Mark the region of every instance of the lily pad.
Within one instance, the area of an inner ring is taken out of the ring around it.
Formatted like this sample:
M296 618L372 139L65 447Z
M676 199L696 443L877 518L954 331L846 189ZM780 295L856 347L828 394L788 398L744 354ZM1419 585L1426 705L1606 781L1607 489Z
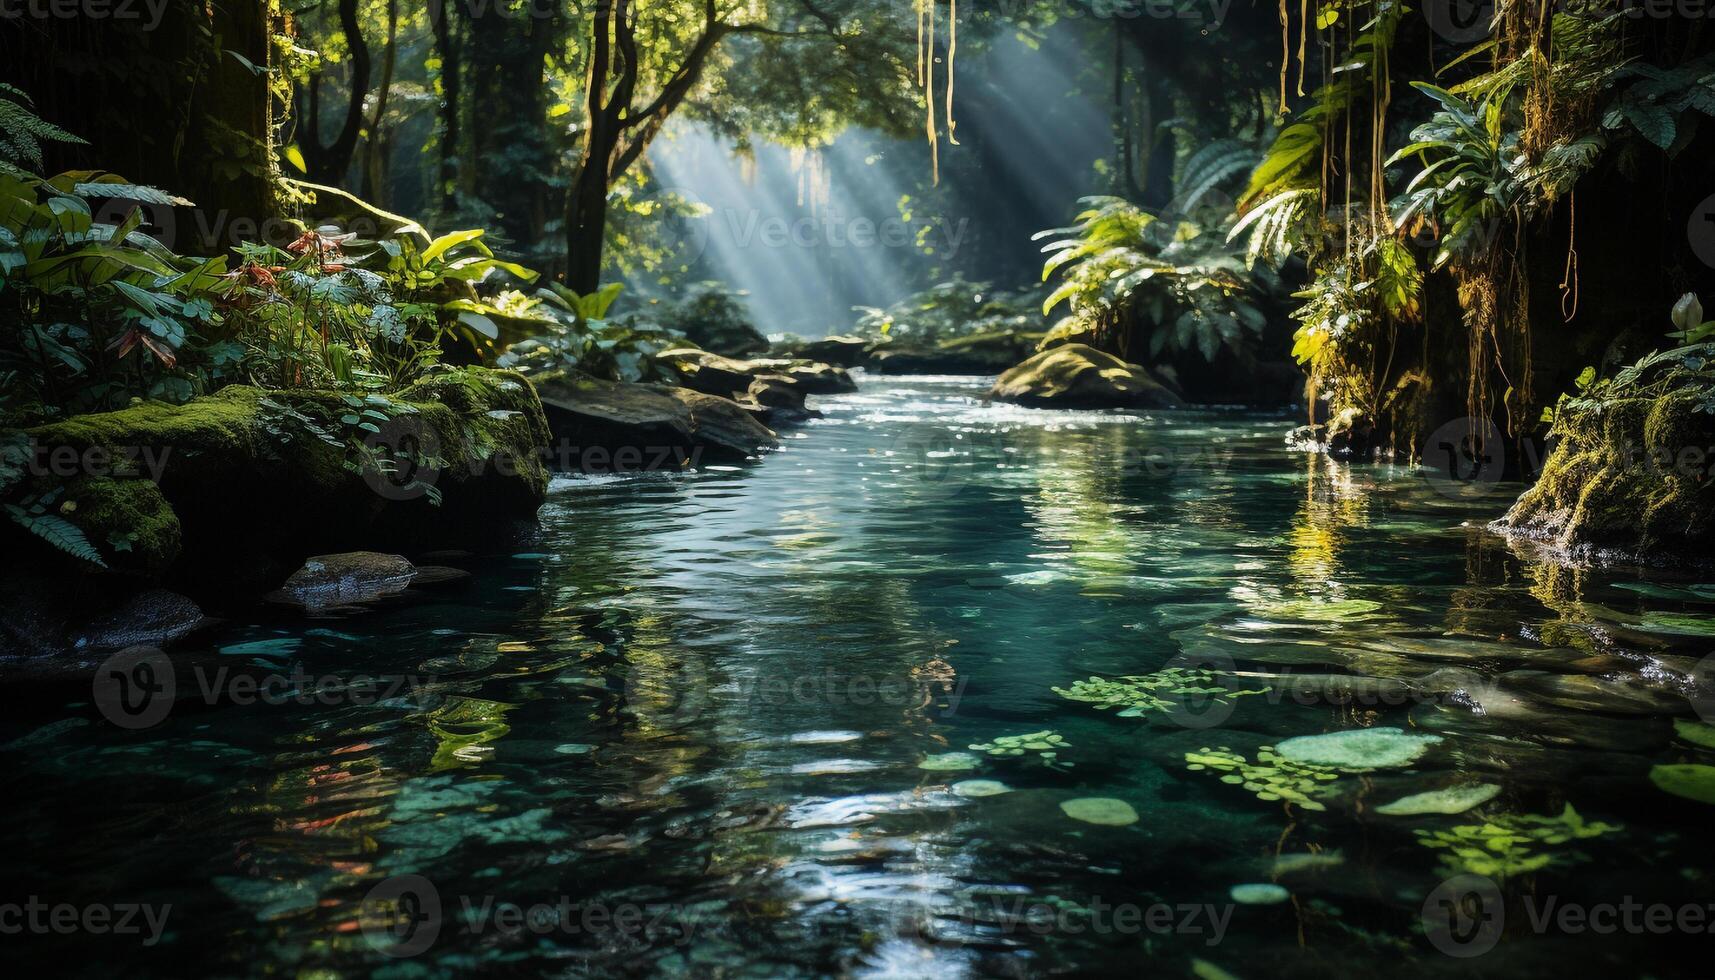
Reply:
M1653 766L1649 776L1657 787L1671 794L1703 803L1715 804L1715 766L1691 764L1666 764Z
M1679 738L1700 747L1715 749L1715 725L1689 719L1674 719L1675 731Z
M1501 787L1493 784L1471 784L1445 788L1407 796L1388 804L1376 807L1375 812L1391 816L1408 816L1430 814L1458 814L1491 800L1501 792Z
M1123 826L1136 823L1139 817L1134 808L1124 801L1112 798L1086 797L1063 801L1059 806L1067 816L1079 821L1106 826Z
M1228 893L1235 903L1247 905L1268 905L1277 904L1287 901L1290 897L1289 891L1280 885L1269 883L1246 883L1233 886Z
M980 762L977 756L967 752L950 752L928 756L919 763L919 768L930 771L963 771L977 768Z
M1277 744L1276 750L1283 759L1300 764L1330 767L1351 771L1406 767L1417 761L1430 747L1442 741L1440 736L1407 733L1397 728L1382 727L1335 732L1318 735L1293 737Z
M979 798L1005 794L1012 791L1011 787L999 781L994 780L976 779L954 783L950 788L952 792L960 796L971 798Z

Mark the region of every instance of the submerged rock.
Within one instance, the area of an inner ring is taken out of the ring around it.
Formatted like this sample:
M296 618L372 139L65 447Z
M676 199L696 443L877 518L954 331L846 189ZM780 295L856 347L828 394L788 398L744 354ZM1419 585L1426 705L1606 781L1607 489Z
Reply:
M1179 406L1180 400L1144 369L1082 344L1068 344L1039 353L1001 375L988 395L996 400L1034 406L1085 408L1170 408Z
M1577 561L1616 559L1643 563L1684 564L1708 563L1711 544L1715 544L1715 482L1707 477L1709 447L1715 446L1715 416L1707 413L1697 392L1685 390L1607 400L1600 409L1566 410L1554 428L1559 441L1546 460L1540 477L1491 528L1507 535L1544 544L1554 552Z
M0 660L28 661L48 657L87 661L132 646L166 647L213 623L193 599L161 588L139 588L134 578L115 576L96 576L85 579L40 574L40 568L8 568L0 582L0 594L7 596L7 615L0 618Z
M269 598L300 605L312 612L338 606L363 604L404 592L411 584L417 571L410 561L398 555L359 551L315 556L305 561L304 565L290 576L280 590Z
M129 597L119 605L91 621L73 646L94 651L115 651L134 646L165 647L181 639L205 625L208 621L200 607L191 598L163 589L148 589Z
M679 387L614 382L577 375L553 374L536 379L556 443L553 463L558 469L594 472L670 469L682 466L707 452L722 456L747 456L778 445L774 433L751 417L742 406L728 398Z

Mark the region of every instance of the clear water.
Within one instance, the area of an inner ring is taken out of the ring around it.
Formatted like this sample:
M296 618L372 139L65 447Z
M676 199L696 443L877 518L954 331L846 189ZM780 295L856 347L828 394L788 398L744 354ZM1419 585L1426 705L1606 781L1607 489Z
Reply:
M4 731L8 891L50 903L171 905L159 942L75 933L0 937L12 962L63 972L319 976L506 972L520 975L941 976L1161 971L1170 976L1312 976L1384 969L1394 975L1703 974L1712 936L1689 928L1604 934L1531 919L1547 905L1709 906L1709 806L1662 792L1649 778L1654 764L1715 761L1684 737L1703 702L1685 682L1711 643L1643 614L1707 615L1710 593L1622 572L1571 572L1531 561L1482 529L1518 488L1459 497L1409 469L1344 465L1283 447L1291 419L1216 412L1127 415L981 407L976 379L883 379L820 404L827 414L762 462L681 475L557 481L526 550L473 560L470 586L332 621L261 611L175 656L180 697L163 723L136 731L111 725L73 683L16 687ZM1318 811L1270 798L1269 775L1190 767L1186 755L1224 749L1247 759L1290 736L1383 726L1441 737L1412 766L1310 778ZM1506 825L1518 815L1561 816L1570 803L1589 835L1566 840L1562 822L1486 867L1504 929L1460 928L1451 956L1423 913L1458 869L1417 833ZM1171 666L1222 670L1228 694L1179 694L1168 709L1128 718L1055 693L1080 679L1148 674ZM409 680L376 704L345 693L267 703L233 693L231 676L293 671L309 678ZM1419 792L1476 783L1499 795L1459 815L1387 816L1376 807ZM1425 693L1334 704L1353 676L1417 677L1451 669ZM1055 755L990 756L969 746L1047 729L1064 741ZM1073 819L1060 804L1089 796L1124 801L1138 819L1112 826ZM1235 904L1232 888L1277 883L1286 901ZM1302 695L1236 693L1280 683L1256 675L1305 675ZM977 797L948 789L963 780L999 780L1011 792ZM952 752L976 757L965 772L921 768ZM185 693L225 668L225 697Z

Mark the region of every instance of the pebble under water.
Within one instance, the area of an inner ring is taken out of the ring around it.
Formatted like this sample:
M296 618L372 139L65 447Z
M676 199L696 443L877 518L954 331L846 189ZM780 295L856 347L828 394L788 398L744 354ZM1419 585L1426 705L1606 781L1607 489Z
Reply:
M1484 529L1520 487L1442 483L1409 466L1349 465L1284 446L1293 418L1213 411L1125 414L983 406L981 379L869 379L759 462L653 476L557 478L534 542L469 561L470 583L339 619L260 609L174 651L178 700L161 724L133 731L111 724L70 682L23 687L2 725L7 880L42 904L167 906L158 935L4 935L9 962L62 974L74 954L89 974L335 976L1024 976L1118 972L1203 978L1599 974L1705 975L1715 913L1706 830L1714 811L1715 699L1695 684L1715 633L1715 586L1631 570L1570 570L1520 552ZM236 677L279 681L248 697Z

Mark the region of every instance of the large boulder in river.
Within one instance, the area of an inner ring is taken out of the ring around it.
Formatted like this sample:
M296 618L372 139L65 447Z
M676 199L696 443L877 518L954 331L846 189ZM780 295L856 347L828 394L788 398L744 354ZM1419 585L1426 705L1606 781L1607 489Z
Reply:
M774 434L732 399L680 387L616 382L579 375L559 373L539 376L536 380L556 442L550 458L557 469L592 472L677 468L704 455L741 458L778 445Z
M1539 478L1492 528L1509 536L1539 543L1558 555L1578 561L1605 560L1659 564L1708 564L1715 541L1715 480L1709 479L1710 447L1715 445L1715 415L1707 414L1702 393L1689 385L1676 388L1672 374L1661 381L1666 393L1640 389L1634 394L1604 398L1598 407L1564 409L1553 427L1558 442L1547 458Z
M793 356L838 367L851 368L864 365L868 356L870 342L864 338L852 336L832 335L806 342L799 345L792 351Z
M908 374L983 375L999 374L1031 355L1043 334L1008 330L994 330L977 333L928 346L902 342L879 344L873 347L871 355L865 366L878 373L894 375Z
M408 545L417 549L494 539L511 522L531 518L546 496L547 474L541 455L550 435L540 402L528 381L512 372L469 368L435 373L389 397L320 390L267 391L239 384L180 406L148 401L120 411L76 416L26 432L40 458L75 462L66 472L51 466L29 478L28 492L53 499L57 518L74 525L88 547L78 560L12 528L0 545L28 548L33 561L68 564L70 570L123 572L142 581L165 581L194 595L262 592L309 554L346 548Z
M1127 363L1111 355L1082 344L1067 344L1039 353L1001 375L988 395L996 400L1040 407L1153 409L1179 407L1181 400L1140 366Z
M745 392L758 377L772 377L797 388L804 394L832 394L856 391L856 383L845 369L830 364L783 358L764 358L742 360L726 357L704 350L686 347L667 350L657 355L658 360L671 366L683 376L685 386L705 393L732 396Z

